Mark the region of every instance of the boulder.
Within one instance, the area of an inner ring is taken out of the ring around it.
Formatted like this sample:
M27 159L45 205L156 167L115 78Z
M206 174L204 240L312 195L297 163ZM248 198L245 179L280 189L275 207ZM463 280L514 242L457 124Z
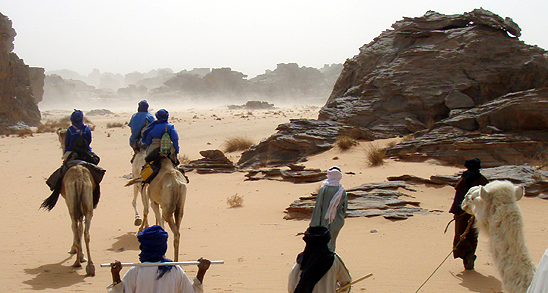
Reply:
M198 174L215 173L231 173L237 171L235 165L226 157L222 151L218 150L207 150L199 152L204 157L201 159L195 160L188 163L183 166L186 171L196 170Z
M12 23L7 16L0 13L0 105L0 132L5 131L9 126L24 123L30 126L38 126L40 123L41 115L36 103L41 99L41 96L35 98L31 82L31 72L34 79L33 84L39 85L40 70L31 70L13 51L14 47L13 43L16 33L12 27ZM41 92L37 88L36 93L40 95Z

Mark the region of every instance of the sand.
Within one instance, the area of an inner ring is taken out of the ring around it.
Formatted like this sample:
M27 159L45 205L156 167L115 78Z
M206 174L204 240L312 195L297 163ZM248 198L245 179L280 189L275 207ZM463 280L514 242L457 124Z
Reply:
M101 185L102 197L93 217L91 231L91 252L97 275L86 278L84 268L72 268L73 256L67 253L72 243L72 234L67 209L62 197L51 212L38 209L50 192L44 181L61 163L61 150L55 133L44 133L25 138L14 136L0 137L0 160L2 168L0 212L1 228L0 252L2 259L0 270L0 292L106 292L105 288L111 283L110 270L99 266L117 259L123 262L138 262L139 249L131 204L133 189L124 186L131 171L128 127L107 128L108 123L129 121L132 112L119 112L115 114L88 117L96 126L93 136L92 148L101 158L100 165L108 171ZM181 229L182 237L179 260L195 260L200 257L225 261L224 265L212 265L206 275L204 284L206 292L287 292L287 275L297 255L305 247L301 237L295 235L308 227L308 221L283 220L284 210L295 200L316 190L321 183L297 184L273 181L245 181L244 173L202 175L190 171L185 213ZM406 220L388 220L382 217L362 218L348 218L338 238L337 250L355 279L372 272L372 277L355 285L352 292L415 292L452 250L453 224L445 235L444 228L453 216L447 212L451 204L454 192L453 188L415 185L417 192L412 194L429 213L416 215ZM201 158L199 150L220 149L226 139L243 134L257 142L275 133L276 126L293 118L317 118L317 108L301 106L268 111L226 110L186 110L170 113L170 122L174 123L180 136L181 153L192 160ZM430 163L406 163L388 160L381 167L368 167L364 153L367 143L363 142L352 150L344 152L336 149L310 157L304 166L324 169L337 164L347 173L341 181L347 188L366 183L384 182L388 176L408 174L424 177L441 174L453 174L462 169ZM502 286L488 250L488 239L480 234L475 271L464 271L462 261L449 257L419 292L502 292ZM518 203L523 212L527 245L534 262L539 261L548 245L548 223L545 219L548 201L537 198L525 198ZM243 207L230 208L226 199L236 193L244 198ZM71 112L53 111L43 114L44 121L67 115ZM196 274L196 266L186 266L185 270L190 277ZM228 153L228 158L238 161L240 153ZM173 258L171 242L166 257ZM155 223L152 213L150 223Z

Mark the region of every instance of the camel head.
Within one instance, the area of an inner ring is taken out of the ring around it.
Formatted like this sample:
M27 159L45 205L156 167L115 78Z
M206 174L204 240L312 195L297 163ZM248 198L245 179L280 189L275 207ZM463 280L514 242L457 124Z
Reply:
M58 134L58 139L61 145L62 152L64 153L65 143L65 138L67 130L67 129L58 128L56 131L57 136Z
M496 211L498 207L504 204L514 204L523 197L525 192L523 186L515 185L508 181L493 181L484 186L473 186L467 193L461 205L461 208L468 213L475 216L480 225L487 225L488 217Z

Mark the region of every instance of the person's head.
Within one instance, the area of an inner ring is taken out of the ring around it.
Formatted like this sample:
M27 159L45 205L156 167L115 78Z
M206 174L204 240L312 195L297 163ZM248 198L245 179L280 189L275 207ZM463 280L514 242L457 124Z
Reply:
M165 121L167 122L169 115L168 111L164 109L161 109L157 111L155 115L157 120L161 121Z
M139 255L141 262L158 262L163 260L168 246L167 244L168 234L163 228L157 225L149 227L145 229L137 235L138 240L140 243L140 248L141 252Z
M329 168L327 172L328 181L329 180L341 180L343 176L342 172L340 168L336 166L332 166L334 167Z
M472 159L466 160L464 166L470 171L475 171L481 169L481 163L480 159L476 158L474 158Z
M82 127L83 127L83 118L84 116L82 111L81 110L77 110L75 109L71 115L70 119L73 126L79 129Z
M328 228L321 226L311 226L305 231L303 239L308 247L316 247L327 246L331 238L330 232L329 232Z
M146 100L143 100L138 103L138 112L147 112L149 107L149 105Z

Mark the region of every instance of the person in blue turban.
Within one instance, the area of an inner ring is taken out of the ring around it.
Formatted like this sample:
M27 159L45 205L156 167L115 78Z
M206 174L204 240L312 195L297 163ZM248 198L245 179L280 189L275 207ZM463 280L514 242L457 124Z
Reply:
M120 278L120 273L122 266L119 261L114 261L111 265L111 271L113 282L107 289L108 292L124 293L135 292L191 293L203 292L203 281L205 274L211 263L208 259L199 258L198 271L192 283L180 265L153 266L132 266L126 273L123 278ZM139 258L141 263L152 263L159 262L164 263L172 261L164 257L168 246L168 234L161 226L155 225L147 228L140 232L137 237L140 244L140 251Z
M134 149L135 153L139 151L141 146L139 143L142 136L142 132L146 129L148 125L152 123L155 119L153 115L148 112L149 105L146 100L143 100L138 103L138 112L133 114L128 124L131 130L131 135L129 141L130 146Z

